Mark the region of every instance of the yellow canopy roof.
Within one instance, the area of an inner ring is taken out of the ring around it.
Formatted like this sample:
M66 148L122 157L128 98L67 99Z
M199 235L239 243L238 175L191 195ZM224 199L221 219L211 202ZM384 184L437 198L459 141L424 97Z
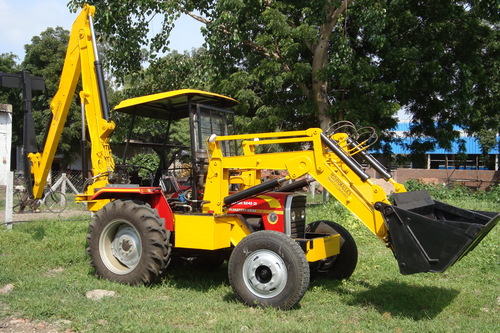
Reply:
M132 114L137 114L138 116L159 119L171 119L173 120L188 117L188 102L203 104L216 107L228 108L239 103L235 100L226 96L205 91L189 89L182 89L180 90L170 91L128 99L121 102L114 108L114 111Z

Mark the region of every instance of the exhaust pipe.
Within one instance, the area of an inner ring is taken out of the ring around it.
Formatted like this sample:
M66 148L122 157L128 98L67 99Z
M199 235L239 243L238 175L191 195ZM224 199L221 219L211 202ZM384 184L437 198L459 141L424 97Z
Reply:
M405 275L423 272L443 272L475 248L475 247L500 220L500 213L466 210L437 201L432 200L427 191L413 191L415 192L394 193L395 206L378 201L374 207L381 212L388 227L390 245L398 262L401 273Z

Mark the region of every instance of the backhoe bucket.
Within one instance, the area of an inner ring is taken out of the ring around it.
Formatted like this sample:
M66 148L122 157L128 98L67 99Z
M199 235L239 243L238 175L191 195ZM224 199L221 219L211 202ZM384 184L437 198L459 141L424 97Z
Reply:
M458 208L432 199L427 191L416 191L394 194L395 205L390 205L380 202L375 207L381 212L388 227L391 245L402 274L412 274L422 272L443 272L473 249L500 220L500 213L474 211Z

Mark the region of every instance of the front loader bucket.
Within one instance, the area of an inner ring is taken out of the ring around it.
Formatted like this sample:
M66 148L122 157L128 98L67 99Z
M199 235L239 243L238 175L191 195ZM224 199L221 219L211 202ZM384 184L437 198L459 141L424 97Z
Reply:
M380 202L375 206L382 214L387 225L391 244L402 274L412 274L422 272L443 272L464 256L476 246L500 220L500 213L474 211L458 208L432 199L427 191L394 193L395 205L390 205Z

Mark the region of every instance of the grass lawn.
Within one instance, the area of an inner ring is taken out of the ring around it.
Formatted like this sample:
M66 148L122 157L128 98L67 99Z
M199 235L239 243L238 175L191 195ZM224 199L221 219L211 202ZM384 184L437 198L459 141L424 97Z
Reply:
M312 280L308 291L297 307L289 311L270 309L250 308L238 302L227 281L227 265L210 272L183 267L170 271L160 284L150 287L132 287L94 278L85 249L85 239L89 222L65 222L43 221L14 225L11 231L0 226L0 288L12 283L15 289L0 296L0 319L14 315L25 318L58 324L61 331L68 330L89 332L317 332L500 332L500 227L495 228L472 252L443 274L419 274L407 276L400 275L397 264L390 251L360 223L334 201L308 209L309 222L321 219L330 219L342 224L353 234L359 248L359 259L357 269L348 281ZM97 289L115 291L115 296L94 300L86 298L85 293ZM464 208L478 209L482 203L463 199ZM500 205L496 203L488 206L489 210L500 211Z

